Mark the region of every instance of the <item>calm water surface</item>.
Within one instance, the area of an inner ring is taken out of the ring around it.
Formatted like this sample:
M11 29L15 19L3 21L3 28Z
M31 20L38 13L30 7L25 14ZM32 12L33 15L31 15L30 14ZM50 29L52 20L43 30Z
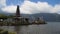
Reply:
M38 25L34 25L22 26L0 26L0 28L2 28L6 30L12 31L16 31L17 33L18 34L60 34L60 22L49 22L46 24Z

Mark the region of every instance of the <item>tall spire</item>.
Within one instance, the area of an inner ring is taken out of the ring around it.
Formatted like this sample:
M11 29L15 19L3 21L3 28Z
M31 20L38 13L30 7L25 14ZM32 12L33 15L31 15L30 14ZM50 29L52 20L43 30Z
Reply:
M20 17L20 14L19 5L17 5L16 16L16 17Z

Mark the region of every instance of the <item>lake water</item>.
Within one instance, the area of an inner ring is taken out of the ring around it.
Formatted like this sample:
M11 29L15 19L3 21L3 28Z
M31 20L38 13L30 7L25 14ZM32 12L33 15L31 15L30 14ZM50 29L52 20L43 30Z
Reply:
M13 31L15 31L19 34L60 34L60 22L47 22L47 24L35 25L22 26L0 26L0 28L2 28L6 30Z

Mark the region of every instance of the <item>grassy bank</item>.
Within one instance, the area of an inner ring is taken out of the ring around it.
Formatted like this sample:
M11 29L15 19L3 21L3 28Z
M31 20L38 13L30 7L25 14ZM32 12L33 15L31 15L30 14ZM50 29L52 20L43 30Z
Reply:
M10 32L6 30L2 29L0 29L0 34L18 34L15 32Z

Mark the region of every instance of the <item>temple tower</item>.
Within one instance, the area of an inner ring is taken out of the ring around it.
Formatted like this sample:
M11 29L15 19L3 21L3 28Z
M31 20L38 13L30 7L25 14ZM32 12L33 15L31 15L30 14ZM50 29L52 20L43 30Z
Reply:
M20 17L20 14L19 5L17 5L16 16L16 17Z
M19 24L20 20L20 14L19 5L17 5L16 15L15 20L15 24Z

